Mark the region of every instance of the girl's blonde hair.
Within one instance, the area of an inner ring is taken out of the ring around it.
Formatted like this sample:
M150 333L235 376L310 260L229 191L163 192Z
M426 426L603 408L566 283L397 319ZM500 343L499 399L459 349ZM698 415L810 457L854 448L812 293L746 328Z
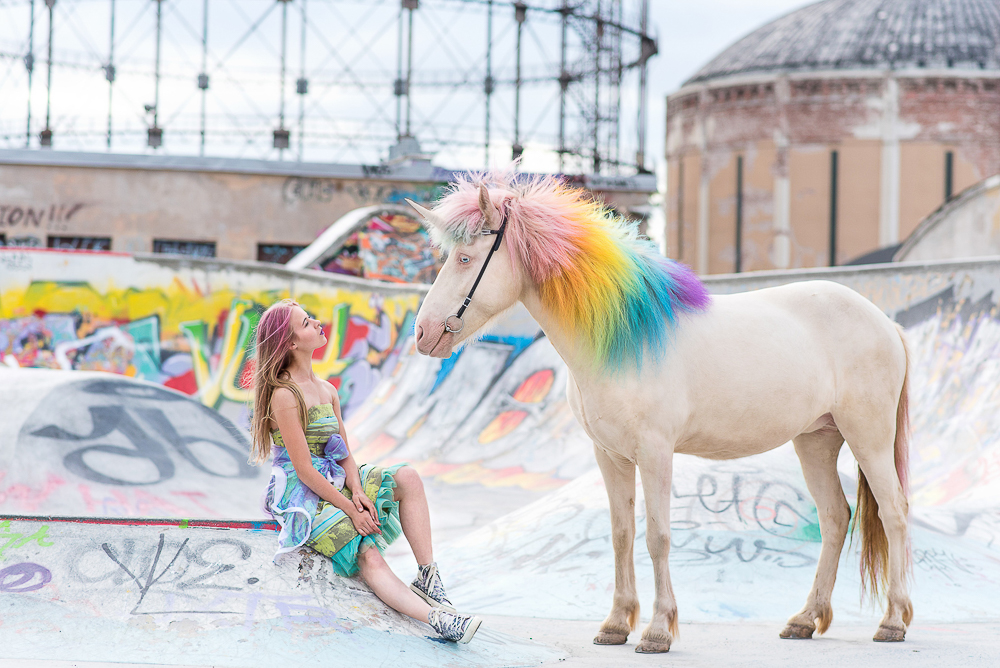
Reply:
M291 379L287 367L291 360L291 347L294 342L292 322L292 307L299 304L289 299L284 299L272 305L260 317L254 337L255 363L253 374L253 408L250 422L251 430L251 447L250 462L254 464L265 462L270 457L272 442L269 426L272 416L271 401L275 388L282 387L289 389L296 399L300 419L304 432L308 425L307 408L300 389Z

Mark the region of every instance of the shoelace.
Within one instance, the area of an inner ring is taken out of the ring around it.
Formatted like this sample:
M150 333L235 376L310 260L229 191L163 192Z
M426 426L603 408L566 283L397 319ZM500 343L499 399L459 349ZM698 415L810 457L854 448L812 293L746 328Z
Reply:
M469 622L467 618L436 609L432 609L429 621L444 637L460 637L464 632L465 625Z
M437 599L447 601L446 595L435 561L425 567L421 567L419 575L421 588L429 595Z

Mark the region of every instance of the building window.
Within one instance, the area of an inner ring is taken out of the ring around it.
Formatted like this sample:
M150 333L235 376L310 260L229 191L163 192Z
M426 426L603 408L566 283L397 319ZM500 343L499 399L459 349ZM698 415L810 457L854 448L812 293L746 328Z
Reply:
M49 235L47 239L47 244L48 248L59 249L84 250L95 251L111 251L111 237L53 236Z
M678 184L677 207L678 228L677 235L678 244L677 245L677 258L682 260L684 255L684 189L685 185L684 172L684 155L679 158L678 165Z
M839 176L838 151L835 150L830 152L830 199L829 222L829 253L828 262L829 266L836 266L837 248L837 225L838 213L837 209L838 199L838 178Z
M5 234L0 234L0 247L13 247L36 248L41 246L40 240L36 237L31 235L19 236L15 236L8 239Z
M954 183L954 155L953 151L947 151L945 154L945 202L950 201L953 197L954 193L953 189Z
M736 201L735 224L736 237L735 242L735 273L741 273L743 269L742 257L743 249L743 156L738 156L736 166Z
M258 244L257 249L257 261L285 264L293 257L303 250L307 247L303 245L271 244Z
M154 239L153 244L153 252L158 253L193 256L198 257L216 257L216 242Z

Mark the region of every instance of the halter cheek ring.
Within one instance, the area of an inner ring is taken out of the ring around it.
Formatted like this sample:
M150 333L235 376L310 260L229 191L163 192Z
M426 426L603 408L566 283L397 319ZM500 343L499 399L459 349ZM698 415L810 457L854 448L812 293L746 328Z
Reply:
M498 250L503 238L506 225L506 219L497 230L484 230L481 234L485 236L496 235L496 238L488 254L472 288L462 304L456 313L449 316L445 319L444 327L446 332L455 333L461 332L464 328L464 320L462 316L469 305L477 288L494 253ZM460 326L456 329L450 326L451 319L457 319Z

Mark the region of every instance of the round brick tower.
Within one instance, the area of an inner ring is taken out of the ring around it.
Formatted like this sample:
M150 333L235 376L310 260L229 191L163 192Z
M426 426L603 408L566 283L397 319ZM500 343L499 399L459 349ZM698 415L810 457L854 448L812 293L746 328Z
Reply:
M723 51L667 98L666 156L668 167L666 250L704 274L842 264L874 250L895 247L929 214L957 192L1000 171L1000 4L995 0L822 0L786 15L758 29Z

